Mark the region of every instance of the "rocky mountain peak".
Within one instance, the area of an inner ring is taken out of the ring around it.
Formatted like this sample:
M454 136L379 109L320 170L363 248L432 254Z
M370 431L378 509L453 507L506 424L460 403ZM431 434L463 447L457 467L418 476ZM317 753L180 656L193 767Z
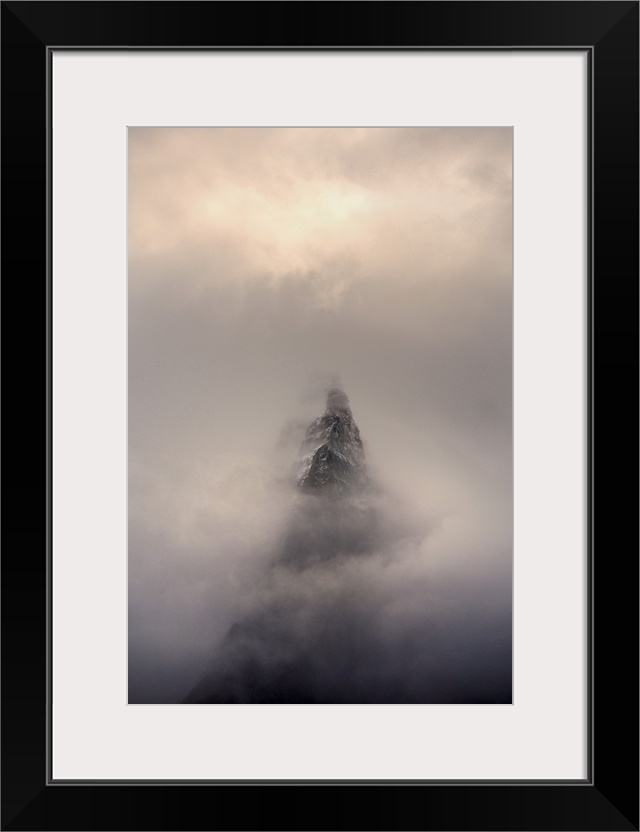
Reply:
M340 387L333 387L328 391L325 411L309 425L301 449L301 468L298 478L298 485L302 491L319 491L323 493L339 495L364 485L366 481L363 447L358 427L354 420L347 395Z

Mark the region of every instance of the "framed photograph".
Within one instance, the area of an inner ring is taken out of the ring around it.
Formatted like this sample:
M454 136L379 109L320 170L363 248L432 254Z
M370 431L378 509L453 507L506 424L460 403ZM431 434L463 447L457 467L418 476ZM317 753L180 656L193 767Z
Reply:
M637 434L637 379L638 169L638 3L3 3L5 308L27 310L36 323L7 370L22 406L8 409L10 510L5 512L2 827L8 829L638 829L637 700L637 483L619 477L629 437Z

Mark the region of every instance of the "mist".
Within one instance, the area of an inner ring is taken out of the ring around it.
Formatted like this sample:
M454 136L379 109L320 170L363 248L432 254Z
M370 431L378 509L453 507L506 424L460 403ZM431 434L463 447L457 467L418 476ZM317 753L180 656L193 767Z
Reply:
M281 684L282 701L511 702L512 455L511 446L511 129L135 129L129 132L129 699L130 703L182 702L207 673L234 666L240 651L262 651L262 668L293 667ZM363 556L332 558L302 570L274 567L291 525L297 499L296 470L305 429L324 410L327 385L339 374L363 440L367 469L376 486L376 540ZM257 637L229 651L227 637L233 626L254 623Z

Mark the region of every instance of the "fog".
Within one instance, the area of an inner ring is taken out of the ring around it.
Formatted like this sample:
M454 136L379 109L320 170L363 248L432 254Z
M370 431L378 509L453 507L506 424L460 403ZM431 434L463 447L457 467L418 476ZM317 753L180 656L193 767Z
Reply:
M262 668L299 658L290 696L313 702L310 689L335 701L500 702L511 699L512 458L511 440L511 129L164 129L134 128L129 131L129 697L130 703L182 702L210 667L237 661L224 638L237 622L255 622L256 640L247 649L267 651ZM300 571L272 567L291 523L296 499L295 469L305 428L323 410L327 387L338 373L362 436L368 472L377 485L376 510L381 519L375 546L362 557L343 557ZM283 647L281 633L293 634Z

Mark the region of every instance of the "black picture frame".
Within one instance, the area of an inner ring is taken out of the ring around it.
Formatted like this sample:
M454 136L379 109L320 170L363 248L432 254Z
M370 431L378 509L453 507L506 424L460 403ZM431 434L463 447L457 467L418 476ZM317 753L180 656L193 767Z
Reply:
M638 111L638 2L480 2L2 2L3 236L2 256L5 321L4 379L8 392L3 429L5 443L2 584L2 830L335 829L476 830L638 830L638 562L637 507ZM50 326L50 60L52 48L411 49L587 49L590 63L589 210L591 229L589 272L589 453L590 689L589 773L585 782L508 782L360 783L356 782L215 784L178 782L64 783L49 780L49 563L51 337Z

